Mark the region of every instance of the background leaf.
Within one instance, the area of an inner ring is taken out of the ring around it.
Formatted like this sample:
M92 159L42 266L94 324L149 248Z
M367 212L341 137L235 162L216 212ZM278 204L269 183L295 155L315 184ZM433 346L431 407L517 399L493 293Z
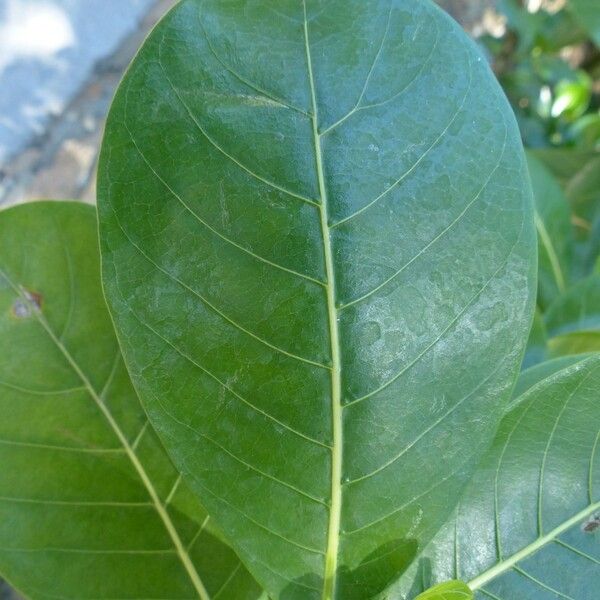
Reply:
M529 171L532 181L535 203L535 219L538 238L538 292L537 303L544 310L555 298L566 290L570 278L569 269L572 256L573 244L573 238L569 205L558 183L549 171L532 153L528 153L527 158Z
M148 422L127 375L101 289L95 208L77 203L45 202L22 205L0 213L0 452L0 573L31 599L172 598L231 599L257 599L261 592L232 551L218 538L206 514L173 467Z
M520 139L511 111L483 57L453 21L430 3L405 0L363 0L205 1L189 0L178 5L150 36L122 83L109 116L99 173L99 200L105 288L128 363L149 414L175 462L260 582L276 597L305 600L337 597L348 600L374 597L400 573L446 518L498 423L521 358L532 311L535 243L530 192Z
M573 286L550 306L545 317L545 321L548 333L548 349L551 356L561 356L596 351L600 351L600 274L594 274Z
M593 600L598 596L596 583L600 577L600 546L597 539L600 526L600 433L597 414L600 391L600 355L596 354L569 366L531 387L504 419L492 448L480 465L459 506L456 521L446 526L421 559L421 567L430 572L432 581L441 581L453 577L467 581L477 600L563 598L582 600ZM401 592L393 598L413 597Z
M574 280L586 277L592 272L600 254L600 156L598 150L591 150L576 148L553 149L539 150L532 153L543 162L551 170L562 186L571 208L571 218L575 233L575 245L572 255L571 273Z
M530 332L526 350L522 363L522 369L527 369L547 359L548 352L547 345L548 341L546 327L542 314L538 308L536 308L532 325Z
M570 9L580 24L590 35L599 46L600 44L600 12L598 9L598 4L596 0L568 0L568 4Z

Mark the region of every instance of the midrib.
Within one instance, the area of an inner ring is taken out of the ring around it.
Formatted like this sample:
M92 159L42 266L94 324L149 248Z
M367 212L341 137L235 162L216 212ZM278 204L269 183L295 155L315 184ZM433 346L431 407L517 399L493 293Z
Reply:
M119 440L148 493L152 502L172 541L176 551L197 593L200 600L210 600L210 597L194 566L176 529L160 499L152 482L129 442L107 407L96 391L87 377L73 357L34 305L21 291L1 269L0 272L19 297L30 306L32 313L79 378Z
M321 139L318 129L318 109L309 40L306 0L303 0L304 18L304 31L306 54L311 94L312 112L311 116L320 199L319 211L324 250L326 274L326 291L332 364L331 375L332 447L331 480L331 503L329 519L322 600L333 600L335 595L337 563L339 548L339 536L341 517L342 490L341 486L342 470L342 450L343 438L341 392L341 364L338 322L338 313L335 302L335 275L330 237L327 192L324 178Z
M521 561L530 556L555 539L570 528L600 510L600 502L595 502L546 534L538 538L533 542L511 556L505 559L473 579L467 584L474 592L497 577L510 570Z

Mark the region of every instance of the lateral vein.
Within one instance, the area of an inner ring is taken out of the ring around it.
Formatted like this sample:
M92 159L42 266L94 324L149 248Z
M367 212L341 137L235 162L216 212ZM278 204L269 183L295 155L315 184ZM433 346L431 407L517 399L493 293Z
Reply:
M162 57L159 56L159 65L164 74L165 79L192 121L201 133L213 147L253 178L276 190L298 199L308 204L317 205L315 201L298 193L285 188L269 180L254 172L241 162L222 148L206 131L183 98L180 92L172 81L162 61Z
M469 61L469 67L470 79L461 103L447 124L442 131L411 166L397 179L375 198L348 216L341 219L333 224L331 228L338 227L354 219L369 209L396 188L409 176L417 169L422 162L438 145L444 138L462 111L472 87L472 67Z
M182 206L196 220L213 234L218 237L226 243L234 247L258 261L274 268L319 285L324 287L325 283L318 279L296 270L284 266L268 259L254 252L243 245L236 242L219 231L198 215L191 207L167 182L158 172L140 148L131 131L126 127L129 136L134 147L139 155L150 171L165 188Z
M132 239L122 226L118 218L115 213L115 218L116 222L123 234L134 249L149 263L160 272L196 297L204 304L234 328L259 342L267 347L280 354L304 363L323 369L329 369L330 367L317 361L292 353L264 339L243 326L223 312L223 311L197 291L158 263L137 244Z

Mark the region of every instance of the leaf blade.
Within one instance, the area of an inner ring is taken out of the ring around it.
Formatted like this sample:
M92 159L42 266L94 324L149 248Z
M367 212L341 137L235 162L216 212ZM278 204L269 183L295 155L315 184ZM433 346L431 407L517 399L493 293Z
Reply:
M100 287L94 208L77 203L40 202L5 210L0 215L0 294L2 305L2 358L0 365L3 391L0 451L6 471L0 482L0 501L4 524L0 531L0 570L22 590L33 597L108 597L116 593L144 599L159 595L212 597L199 574L198 551L211 551L215 572L207 575L210 590L223 585L223 569L240 566L233 553L207 531L196 548L186 543L206 514L195 500L185 499L185 489L149 425L126 372ZM242 572L231 593L245 598L258 597L258 589Z
M149 39L117 95L111 113L100 166L100 211L105 285L127 360L147 407L173 457L254 572L275 595L332 597L334 576L341 597L372 597L405 568L419 543L432 534L446 511L435 504L435 482L452 499L468 476L476 451L463 452L446 439L453 425L486 411L486 427L492 430L516 368L531 307L532 219L521 147L512 117L481 57L444 15L425 2L321 3L244 4L188 1L178 6ZM460 387L449 376L461 339L470 339L468 321L482 326L485 369L475 376L465 367ZM449 454L421 480L416 463L429 435L443 436ZM406 117L418 113L420 98L436 89L443 84L418 124ZM503 287L523 290L513 302L494 301ZM381 495L401 473L404 484L398 494ZM433 366L440 383L415 379ZM211 416L210 428L195 418L200 409ZM401 71L394 60L401 48L407 58ZM465 246L486 248L480 261ZM240 485L227 486L216 465ZM164 362L157 374L139 366ZM451 455L463 458L450 473ZM363 52L353 53L356 40L364 42ZM478 146L489 149L479 162ZM416 399L407 407L398 397ZM501 320L517 324L510 332ZM422 486L411 494L413 479ZM396 431L384 424L403 423Z
M583 28L588 32L596 45L600 45L600 15L598 14L597 5L591 0L571 0L568 7Z

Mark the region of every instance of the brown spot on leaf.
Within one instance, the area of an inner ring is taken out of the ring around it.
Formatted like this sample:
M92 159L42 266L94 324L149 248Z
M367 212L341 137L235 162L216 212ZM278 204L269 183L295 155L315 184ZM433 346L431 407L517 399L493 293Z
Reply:
M27 290L23 290L23 297L20 297L15 300L12 307L12 315L17 319L25 319L31 317L34 311L41 311L43 302L43 295L37 292Z
M600 526L600 514L595 514L587 521L583 523L582 527L582 531L586 533L592 533L596 531Z

